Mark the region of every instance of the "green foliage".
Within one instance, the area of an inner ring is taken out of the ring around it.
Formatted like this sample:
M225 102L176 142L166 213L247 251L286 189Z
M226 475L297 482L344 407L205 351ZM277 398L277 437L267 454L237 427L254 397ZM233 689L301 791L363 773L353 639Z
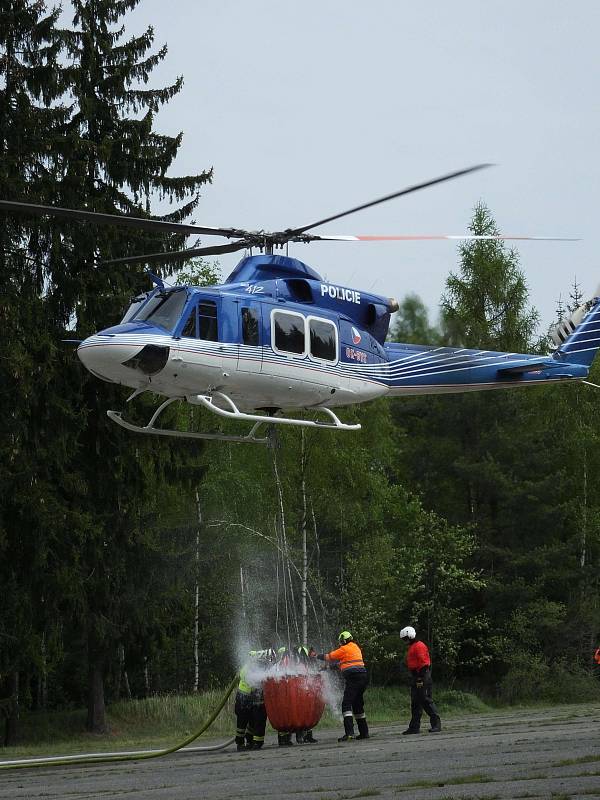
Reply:
M347 561L348 581L344 596L345 606L354 627L362 632L362 641L380 680L397 673L398 663L403 653L398 637L399 629L406 624L413 624L431 645L440 672L454 670L462 646L468 644L466 636L484 621L473 619L464 626L465 601L484 586L476 573L467 566L475 544L471 531L457 526L451 526L431 512L426 512L418 501L398 486L389 488L382 503L384 514L381 531L372 531L368 540L357 543ZM471 650L469 661L485 660L484 655Z
M508 251L501 240L470 240L460 246L461 259L460 274L451 273L446 283L446 293L442 300L442 320L448 342L460 346L495 350L524 352L529 345L538 323L538 312L526 310L527 289L516 249ZM475 235L494 236L500 233L490 212L483 202L476 205L469 229Z
M430 325L428 312L426 306L416 294L408 294L399 302L399 309L394 318L388 337L390 341L420 344L441 344L441 335L438 329Z
M181 285L206 286L220 283L220 271L217 263L210 263L202 259L191 259L187 264L186 268L181 270L177 275L176 284Z
M501 702L513 704L551 703L576 703L585 697L588 702L598 702L600 698L600 683L589 671L568 663L565 659L558 659L550 663L547 659L529 652L527 662L513 654L508 672L503 676L498 688L498 698Z

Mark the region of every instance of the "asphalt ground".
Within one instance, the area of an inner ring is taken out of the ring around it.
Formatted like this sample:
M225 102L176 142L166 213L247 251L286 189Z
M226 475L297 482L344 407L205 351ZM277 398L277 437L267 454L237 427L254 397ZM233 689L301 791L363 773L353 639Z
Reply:
M116 764L45 768L0 773L0 799L21 800L36 798L147 800L232 800L252 798L309 798L313 800L348 800L355 798L404 798L408 800L482 798L550 798L558 800L600 797L600 705L581 705L539 709L526 709L458 717L443 722L444 730L439 734L427 734L428 725L420 735L402 736L403 724L373 728L371 739L337 744L338 731L315 729L318 744L278 748L272 733L260 752L237 753L233 748L213 754L184 752L155 760Z

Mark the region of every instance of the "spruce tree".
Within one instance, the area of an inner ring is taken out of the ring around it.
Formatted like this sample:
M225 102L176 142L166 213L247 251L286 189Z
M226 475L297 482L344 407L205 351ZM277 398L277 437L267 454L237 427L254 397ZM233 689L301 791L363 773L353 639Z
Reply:
M44 680L51 663L57 621L44 573L60 519L65 519L49 491L48 476L64 469L65 459L59 448L47 448L43 421L54 401L47 394L53 371L54 341L43 299L47 272L47 254L51 233L47 222L0 214L0 321L2 328L2 349L0 360L0 580L3 589L0 601L0 676L10 674L10 687L0 687L0 696L7 690L18 693L19 673L35 664L41 677L37 701L43 702ZM56 61L62 45L55 29L58 10L47 12L44 3L22 0L0 0L0 196L7 199L46 202L51 198L57 166L52 144L68 113L60 101L64 87L64 76ZM16 715L8 725L9 740L16 736Z
M519 257L515 249L508 250L502 240L470 240L460 246L460 274L451 273L447 280L445 294L442 300L442 317L449 343L460 346L495 350L524 352L529 347L538 322L538 316L536 312L527 308L528 293L524 276L519 265ZM499 230L491 213L482 201L476 205L469 229L475 235L499 235Z
M73 565L74 616L88 663L88 729L104 730L104 679L117 646L145 648L142 643L155 628L152 608L161 601L158 587L150 590L150 575L162 574L166 579L169 570L156 571L156 558L163 529L163 503L170 503L169 481L177 474L191 448L178 444L177 451L164 442L133 440L107 420L106 409L123 404L123 392L82 373L68 400L83 412L69 431L75 464L83 486L79 501L83 529L69 531L69 563ZM182 134L167 136L153 130L156 112L183 87L182 77L166 88L146 88L153 68L166 56L166 46L153 53L153 29L125 39L122 19L140 0L74 0L73 27L61 32L69 57L68 76L74 111L58 149L61 155L61 176L57 188L57 201L63 206L139 216L147 215L154 200L178 204L162 218L177 222L191 215L199 200L199 189L211 179L211 171L183 177L167 176L181 144ZM131 295L147 284L140 267L98 266L101 260L181 245L180 236L164 242L162 237L132 230L61 224L49 285L49 301L65 324L76 318L78 333L85 335L119 321ZM191 466L187 471L189 481L195 477Z

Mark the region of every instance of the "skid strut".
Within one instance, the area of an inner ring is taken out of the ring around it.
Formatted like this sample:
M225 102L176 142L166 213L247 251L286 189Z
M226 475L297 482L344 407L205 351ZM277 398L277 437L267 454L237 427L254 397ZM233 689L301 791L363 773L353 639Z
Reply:
M314 406L313 410L323 412L330 418L326 421L293 419L288 417L269 416L245 413L239 410L231 398L221 392L213 392L212 395L197 395L186 397L167 398L154 413L146 426L140 426L123 419L121 412L107 411L108 417L121 426L133 432L180 438L202 439L265 444L269 443L269 436L256 436L261 426L286 425L304 427L315 427L334 430L360 430L360 424L344 424L331 409L321 406ZM254 423L247 435L240 436L218 433L207 433L175 430L155 427L155 423L163 411L176 400L186 400L195 405L200 405L217 415L232 420ZM215 404L215 397L228 406L228 409Z

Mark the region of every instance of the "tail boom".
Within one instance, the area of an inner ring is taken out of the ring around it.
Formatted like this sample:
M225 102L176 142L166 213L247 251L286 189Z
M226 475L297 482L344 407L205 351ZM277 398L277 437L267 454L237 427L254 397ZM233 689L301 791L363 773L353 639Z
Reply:
M542 357L534 355L444 347L426 348L409 345L387 344L386 348L389 358L386 382L389 388L388 394L394 396L458 393L537 385L543 383L585 379L590 371L587 365L568 362L554 356Z

